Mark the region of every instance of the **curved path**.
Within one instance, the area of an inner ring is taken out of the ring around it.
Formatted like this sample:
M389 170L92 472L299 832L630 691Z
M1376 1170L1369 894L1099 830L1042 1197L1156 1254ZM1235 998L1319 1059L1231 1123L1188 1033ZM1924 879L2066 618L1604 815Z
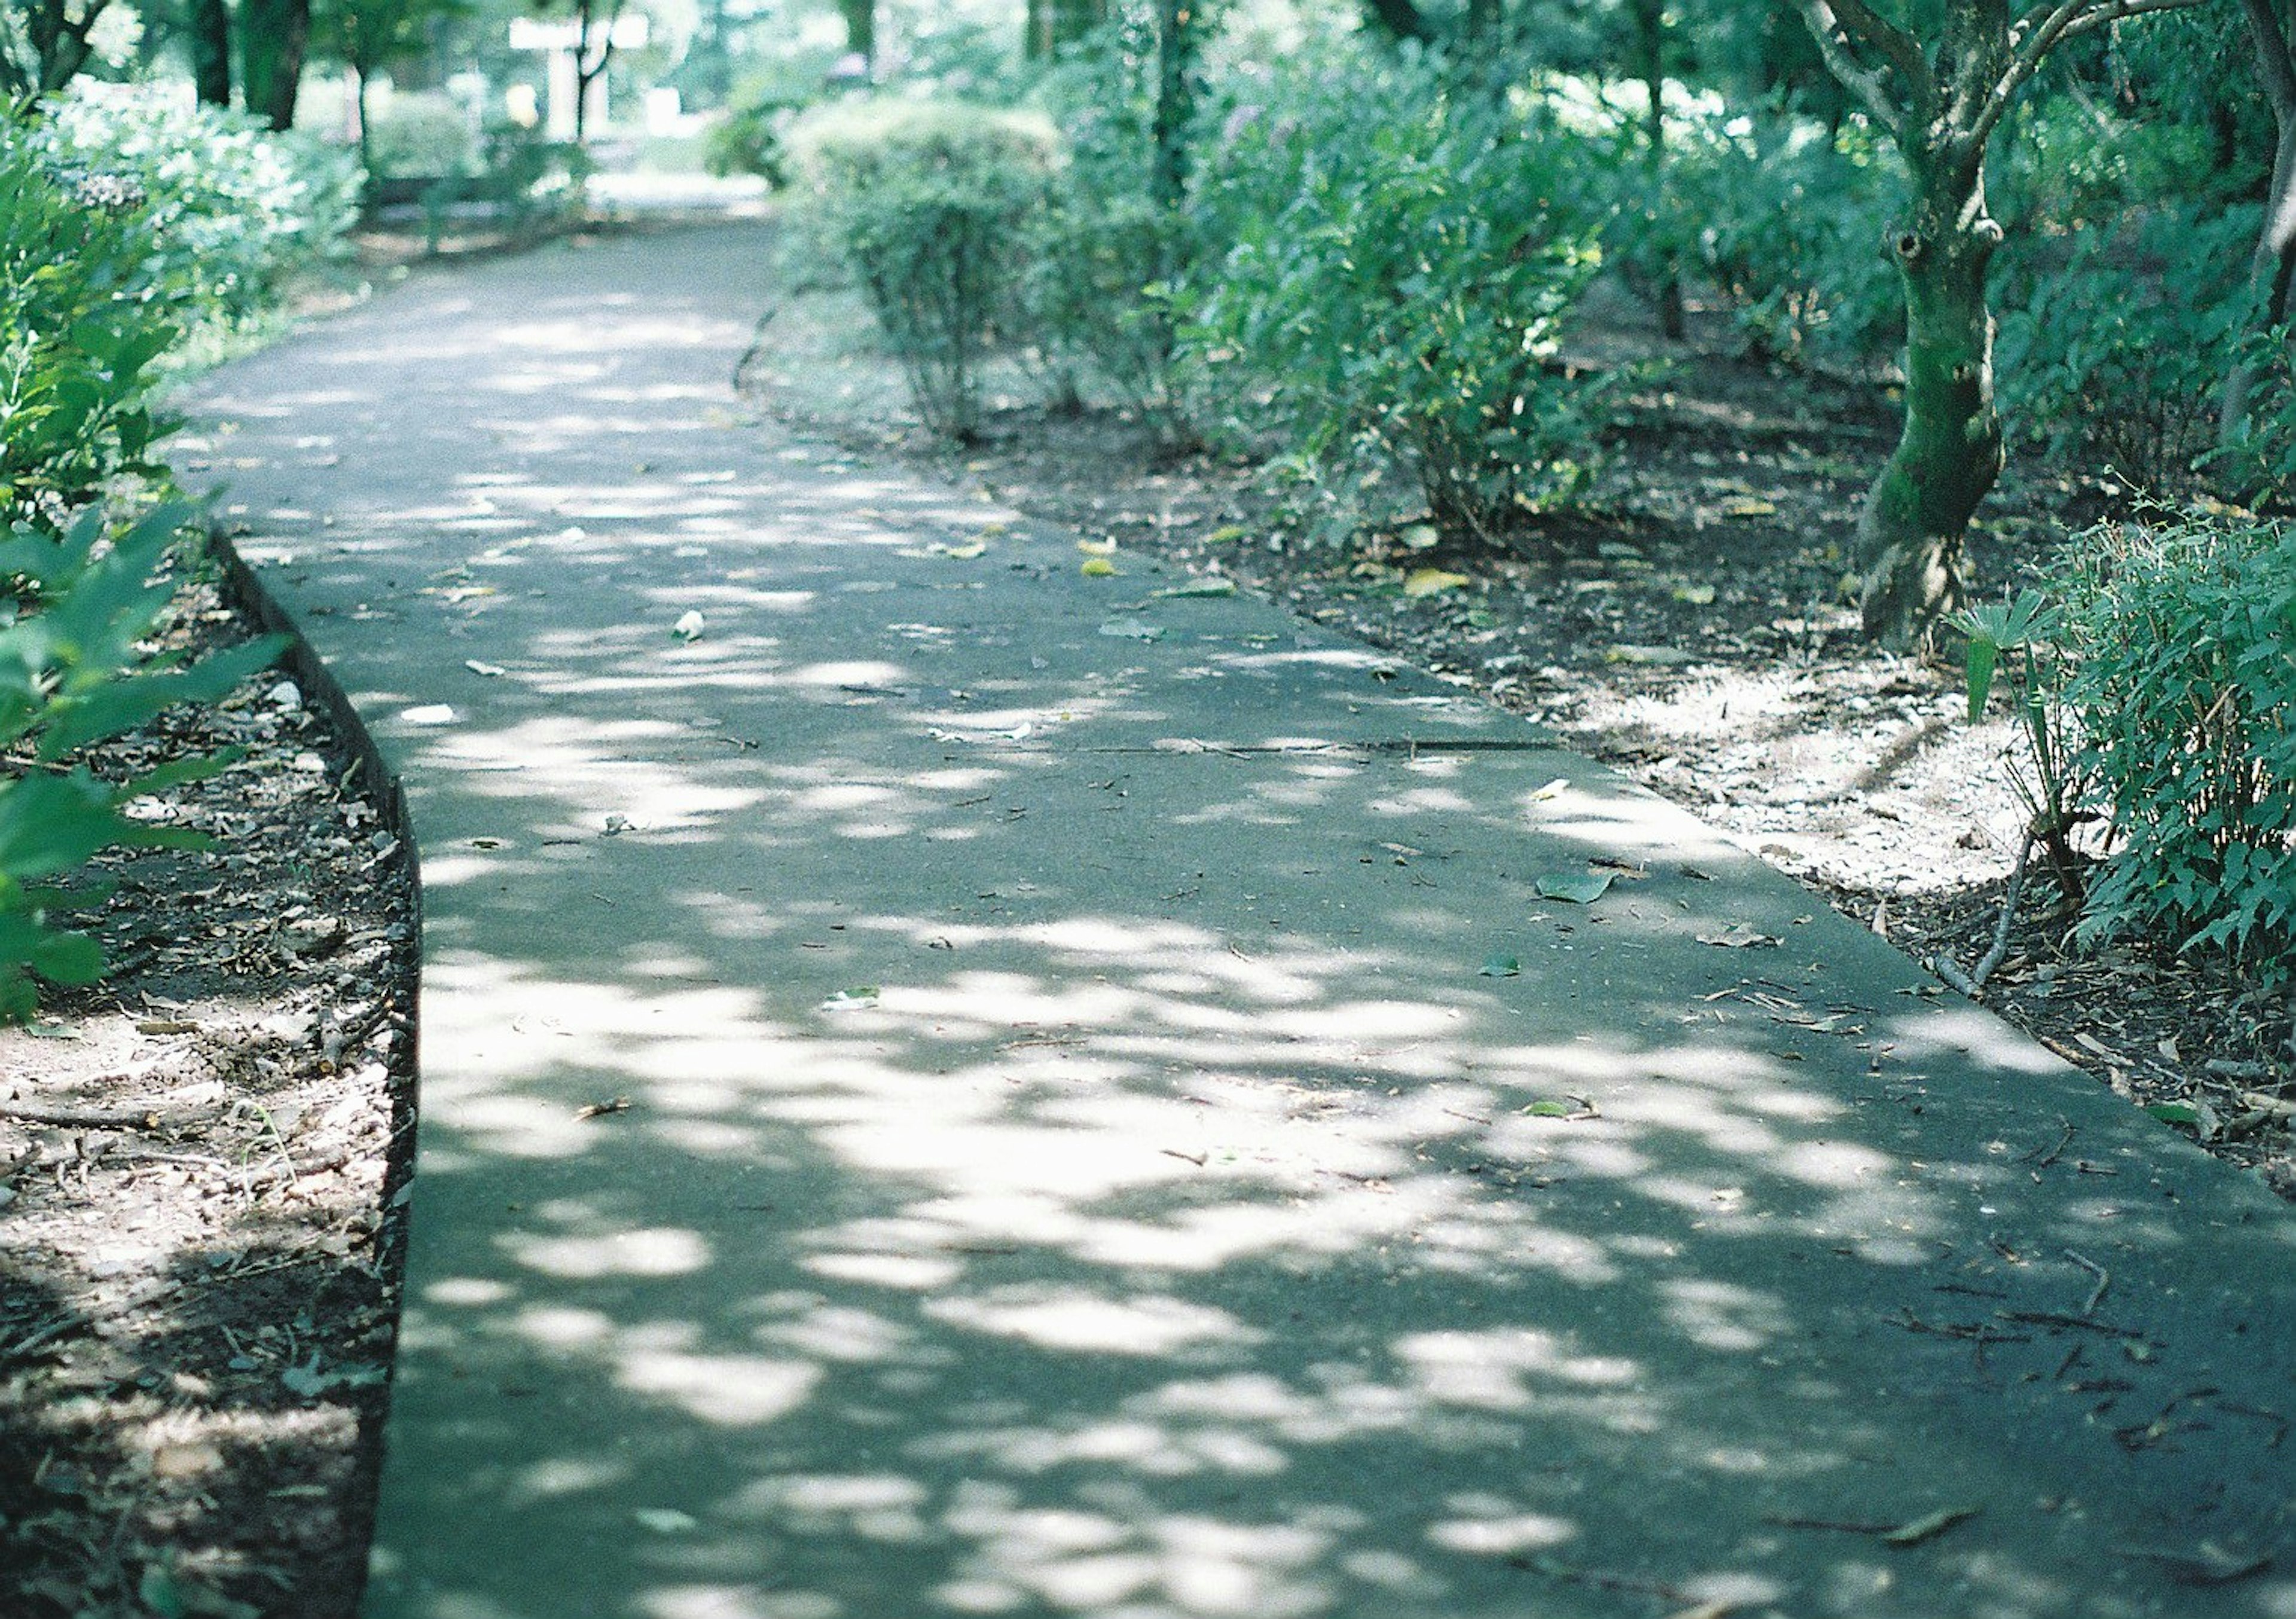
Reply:
M431 275L212 378L195 409L250 557L317 644L406 781L427 892L421 1138L407 1297L367 1612L377 1619L1521 1619L1526 1615L2296 1615L2296 1223L2284 1210L1667 805L1471 699L1250 600L1196 597L1143 560L1086 577L1073 544L967 494L804 443L742 413L727 381L766 294L760 226L593 244ZM1538 879L1626 866L1591 905L1538 899Z

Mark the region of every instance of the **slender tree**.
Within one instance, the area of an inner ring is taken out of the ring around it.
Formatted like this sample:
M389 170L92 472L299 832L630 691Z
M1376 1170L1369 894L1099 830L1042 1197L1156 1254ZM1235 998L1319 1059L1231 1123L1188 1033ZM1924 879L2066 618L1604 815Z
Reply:
M846 31L848 53L859 58L873 75L876 57L876 17L875 0L837 0Z
M2065 42L2142 13L2183 8L2195 0L2040 0L2015 12L2008 0L1945 0L1939 20L1922 32L1883 15L1867 0L1799 0L1830 71L1893 139L1909 176L1909 209L1886 244L1901 276L1907 312L1903 427L1897 448L1866 495L1857 536L1864 623L1869 636L1899 647L1913 644L1964 597L1963 547L1966 524L2003 470L2005 440L1994 402L1993 321L1987 299L1986 274L2004 233L1987 210L1984 174L1987 149L1997 126L2049 53Z
M2253 46L2257 71L2275 119L2276 140L2262 227L2251 258L2250 277L2255 320L2260 335L2288 326L2292 313L2292 283L2296 282L2296 29L2284 0L2243 0L2243 8ZM2244 355L2228 380L2222 402L2221 437L2227 448L2244 441L2250 434L2251 401L2259 369L2257 356Z
M12 99L37 98L61 90L82 71L93 52L91 35L109 7L110 0L12 0L0 8L0 93Z

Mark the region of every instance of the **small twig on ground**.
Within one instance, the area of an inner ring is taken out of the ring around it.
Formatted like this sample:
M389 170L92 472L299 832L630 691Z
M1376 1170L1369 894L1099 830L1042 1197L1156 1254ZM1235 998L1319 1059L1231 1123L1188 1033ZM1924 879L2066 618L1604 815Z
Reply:
M63 1127L121 1127L150 1131L160 1128L161 1120L157 1108L104 1109L49 1108L0 1100L0 1116L28 1123Z
M1929 968L1935 976L1972 1001L1982 1000L1984 985L2006 956L2009 938L2030 854L2037 838L2030 828L2021 845L1996 924L1990 947L1972 969L1966 973L1941 952L1930 960Z
M2081 1314L2085 1317L2092 1315L2107 1293L2111 1284L2111 1275L2104 1268L2077 1252L2068 1249L2063 1250L2064 1257L2097 1277L2097 1283L2082 1306Z

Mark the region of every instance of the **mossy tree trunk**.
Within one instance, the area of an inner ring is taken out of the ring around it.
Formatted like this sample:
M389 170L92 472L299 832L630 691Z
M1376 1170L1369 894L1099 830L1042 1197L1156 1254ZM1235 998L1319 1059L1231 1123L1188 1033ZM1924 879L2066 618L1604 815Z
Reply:
M1907 154L1914 181L1911 215L1890 245L1904 286L1907 322L1902 429L1898 446L1866 496L1857 533L1862 617L1869 637L1901 646L1918 640L1937 617L1963 605L1963 539L1966 526L2004 468L2004 437L1993 398L1993 320L1986 297L1986 274L2003 233L1985 210L1981 165L1977 157L1949 151Z
M1858 528L1862 616L1868 637L1899 648L1917 643L1964 595L1963 542L1968 522L2003 469L2003 431L1993 404L1992 320L1986 298L1986 274L2002 231L1985 211L1984 164L1992 134L2021 90L2059 44L2137 14L2186 7L2195 0L2041 0L2019 12L2005 0L1946 0L1922 33L1885 15L1866 0L1799 0L1828 69L1892 137L1910 179L1911 210L1889 243L1906 290L1907 321L1904 423L1898 446L1867 495Z

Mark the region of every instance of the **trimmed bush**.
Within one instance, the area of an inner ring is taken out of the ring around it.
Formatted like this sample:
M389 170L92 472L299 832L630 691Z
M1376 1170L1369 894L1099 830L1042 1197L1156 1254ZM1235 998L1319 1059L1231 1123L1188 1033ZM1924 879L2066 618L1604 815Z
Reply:
M179 103L152 86L120 86L83 82L47 104L37 138L62 168L124 184L136 194L131 212L146 236L143 292L185 324L242 323L271 305L288 279L341 256L357 214L360 173L355 153L295 134L277 135L245 115Z
M1025 244L1031 222L1042 210L1058 153L1057 135L1042 118L950 102L845 101L800 119L788 136L791 166L808 200L816 228L850 269L906 373L919 413L931 430L962 440L979 431L980 370L988 354L1024 323L1017 295L1027 276Z
M2185 948L2218 947L2271 985L2296 977L2296 529L2276 524L2188 518L2159 525L2105 524L2079 539L2061 566L2064 635L2076 664L2063 693L2085 735L2084 764L2092 771L2118 843L2092 891L2081 930L2092 938L2129 929L2163 934Z

